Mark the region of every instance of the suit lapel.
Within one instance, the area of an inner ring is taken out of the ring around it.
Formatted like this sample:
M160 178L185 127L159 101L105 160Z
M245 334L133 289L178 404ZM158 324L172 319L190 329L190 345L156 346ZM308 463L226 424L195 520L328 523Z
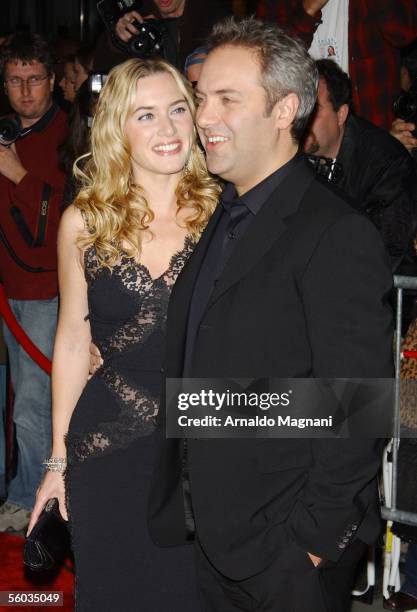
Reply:
M240 241L225 267L209 301L208 308L231 286L238 281L255 265L286 230L285 219L297 211L302 198L314 178L314 174L306 161L302 160L286 178L265 203ZM192 255L179 276L173 288L168 311L167 344L169 363L174 366L170 371L177 371L182 365L183 354L187 330L189 309L195 283L214 231L221 217L222 209L218 205Z
M213 292L208 307L218 300L221 295L248 273L280 237L286 229L287 225L285 219L297 212L302 198L314 178L314 173L303 157L299 162L268 199L257 214L246 232L238 243L225 267Z
M222 210L220 204L216 209L211 218L193 252L174 285L169 304L167 333L168 335L168 343L170 347L177 345L177 349L182 350L183 342L186 336L189 309L195 283L214 231L220 218Z

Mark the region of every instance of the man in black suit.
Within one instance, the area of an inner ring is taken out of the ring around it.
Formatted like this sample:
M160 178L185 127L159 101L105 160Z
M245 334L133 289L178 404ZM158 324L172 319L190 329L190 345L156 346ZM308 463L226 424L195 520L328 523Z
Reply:
M316 62L319 75L319 83L317 104L304 140L304 150L316 163L326 161L325 166L318 167L322 171L327 170L327 176L344 194L352 199L352 205L369 217L379 230L390 257L393 273L414 275L417 271L414 244L417 216L416 204L417 192L417 174L415 161L403 146L390 134L352 112L352 83L350 77L332 60L324 59Z
M224 378L307 377L391 377L391 313L385 298L392 285L387 255L375 227L318 179L297 147L316 100L318 73L303 46L273 25L250 19L239 22L230 19L214 27L210 50L197 87L199 135L206 150L209 169L227 181L220 203L174 288L169 308L166 377ZM194 539L203 609L212 612L255 611L310 612L339 612L348 610L354 569L368 544L374 541L380 531L376 479L381 457L381 444L373 439L210 439L164 440L150 497L150 528L153 539L163 547Z

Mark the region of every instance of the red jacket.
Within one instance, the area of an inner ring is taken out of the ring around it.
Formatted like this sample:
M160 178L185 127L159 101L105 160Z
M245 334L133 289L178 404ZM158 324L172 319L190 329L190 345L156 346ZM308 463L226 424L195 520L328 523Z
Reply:
M410 44L417 36L417 4L415 0L349 0L349 23L348 34L349 56L349 72L353 85L354 106L357 114L388 130L393 120L392 103L400 89L400 48ZM321 10L312 18L302 9L302 0L259 0L257 13L259 17L274 21L302 39L309 48L314 33L321 19Z
M65 175L58 167L58 147L65 137L67 127L66 114L54 106L55 112L48 124L38 131L33 131L16 142L16 150L23 166L28 171L18 186L0 174L0 280L4 285L7 297L22 300L51 299L57 295L57 233L65 179ZM25 270L22 264L34 268L40 268L46 271L37 272ZM49 205L46 216L40 216L41 209L45 212L47 201ZM41 219L45 219L44 229ZM15 261L20 259L20 265Z

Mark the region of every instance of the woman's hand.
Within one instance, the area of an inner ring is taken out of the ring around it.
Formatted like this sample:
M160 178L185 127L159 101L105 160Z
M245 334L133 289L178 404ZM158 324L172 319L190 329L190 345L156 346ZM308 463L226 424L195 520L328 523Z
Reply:
M322 558L319 557L309 552L307 553L311 561L316 568L322 561Z
M57 498L59 502L59 509L62 516L67 522L68 516L65 504L65 491L64 478L63 473L48 471L45 476L37 492L35 505L32 512L28 528L26 535L29 535L49 499Z

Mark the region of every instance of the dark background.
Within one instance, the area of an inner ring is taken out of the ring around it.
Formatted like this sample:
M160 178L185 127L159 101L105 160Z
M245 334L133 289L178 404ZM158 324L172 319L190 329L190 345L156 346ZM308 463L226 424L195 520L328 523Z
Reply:
M96 8L96 2L92 0L1 0L0 21L0 30L2 34L11 33L18 29L26 29L41 34L50 40L54 39L60 36L88 41L93 40L98 32L102 28Z

